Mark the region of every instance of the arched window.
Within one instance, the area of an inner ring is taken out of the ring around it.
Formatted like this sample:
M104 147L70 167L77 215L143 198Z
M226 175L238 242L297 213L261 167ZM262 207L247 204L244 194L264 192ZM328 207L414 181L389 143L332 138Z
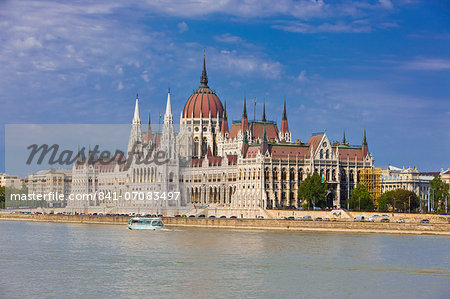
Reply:
M323 159L323 149L321 149L320 152L320 159Z
M301 167L298 171L298 180L300 183L303 179L303 171Z
M198 155L199 157L199 152L198 154L199 148L199 142L198 137L195 137L194 140L194 142L193 155L197 157Z
M329 159L329 151L327 148L326 153L326 159Z

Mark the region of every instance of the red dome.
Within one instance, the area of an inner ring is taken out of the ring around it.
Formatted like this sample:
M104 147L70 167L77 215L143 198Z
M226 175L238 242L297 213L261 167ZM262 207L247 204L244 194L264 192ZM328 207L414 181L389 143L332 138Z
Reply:
M188 100L184 108L183 113L183 118L208 118L211 113L211 118L221 118L224 110L221 102L217 96L208 86L202 86L195 91L194 91Z

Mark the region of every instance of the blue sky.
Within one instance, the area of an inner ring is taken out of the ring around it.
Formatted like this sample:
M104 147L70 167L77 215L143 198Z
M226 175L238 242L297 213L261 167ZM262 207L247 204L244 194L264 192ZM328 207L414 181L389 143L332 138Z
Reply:
M243 97L257 99L257 119L261 116L262 102L266 102L269 119L280 122L282 114L282 100L287 99L289 125L294 139L307 140L312 133L326 129L330 140L340 140L344 129L351 144L360 144L366 127L369 147L378 165L415 166L424 171L434 171L450 167L450 4L446 1L289 1L109 1L69 1L65 3L45 0L41 1L0 1L0 73L1 131L0 155L5 157L4 124L25 123L84 123L127 124L132 120L135 93L140 94L142 119L150 111L155 123L159 113L164 111L167 89L171 88L173 107L176 123L186 101L199 82L203 52L206 47L207 67L210 87L216 91L223 102L226 98L229 118L240 119ZM3 157L0 161L0 173L6 167ZM253 107L249 106L249 117L253 118Z

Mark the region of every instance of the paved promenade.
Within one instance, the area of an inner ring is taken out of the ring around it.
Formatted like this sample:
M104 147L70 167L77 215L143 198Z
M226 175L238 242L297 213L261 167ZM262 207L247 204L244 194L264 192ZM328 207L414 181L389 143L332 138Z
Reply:
M368 222L356 222L349 220L341 220L333 222L313 221L284 220L270 219L235 219L203 218L182 218L164 217L164 223L168 228L177 227L228 229L262 230L279 231L306 232L324 232L347 233L396 234L419 235L431 235L450 236L450 223L431 223L427 224L417 223L390 223ZM83 223L88 224L108 224L125 225L131 217L123 216L102 216L80 215L71 216L69 215L49 215L11 214L1 213L0 220L36 221L49 222Z

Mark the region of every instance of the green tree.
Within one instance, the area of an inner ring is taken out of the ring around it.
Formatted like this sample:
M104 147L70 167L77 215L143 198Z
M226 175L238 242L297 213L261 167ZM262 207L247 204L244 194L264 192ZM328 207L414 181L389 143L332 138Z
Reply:
M373 210L374 206L373 201L373 199L369 192L367 187L365 185L359 184L351 191L349 205L350 209L357 210Z
M383 211L387 211L395 209L397 211L409 212L409 210L414 211L418 209L420 205L419 199L414 192L403 189L397 189L395 190L389 191L382 194L378 200L378 210Z
M324 208L326 205L327 181L323 181L319 174L315 173L312 175L308 175L308 177L300 184L299 189L299 197L302 201L306 201L310 208L314 206Z
M449 194L449 185L443 182L438 174L430 182L430 199L433 200L434 208L435 211L443 211L445 208L445 201Z
M1 186L0 189L0 209L6 208L5 207L5 186Z

